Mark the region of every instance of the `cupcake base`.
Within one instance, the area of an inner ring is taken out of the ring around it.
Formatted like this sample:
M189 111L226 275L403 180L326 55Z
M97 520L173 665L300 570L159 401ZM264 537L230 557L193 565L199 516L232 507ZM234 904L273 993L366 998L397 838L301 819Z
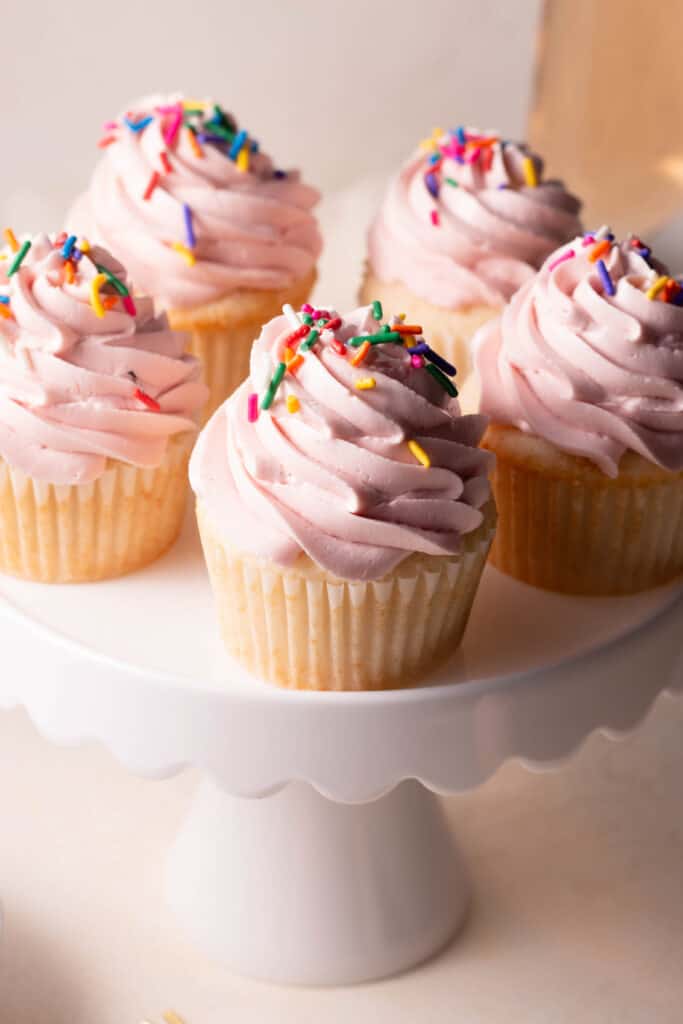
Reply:
M110 461L103 475L92 483L68 486L47 484L33 480L0 459L0 572L40 582L59 583L96 581L129 573L155 560L174 542L182 526L187 494L187 465L193 441L190 435L171 439L163 462L156 468L142 469L114 460Z
M534 586L570 594L615 595L632 593L660 585L683 573L683 473L670 473L630 451L623 455L617 478L608 478L589 460L563 453L545 440L510 427L494 424L489 427L481 445L496 453L497 462L491 479L500 520L490 556L493 564L502 571Z
M415 295L401 282L383 282L368 269L360 291L360 301L367 305L375 299L381 300L386 317L405 312L409 321L423 325L426 338L432 348L443 356L457 368L456 382L459 391L461 408L467 413L478 411L479 395L476 376L473 372L471 341L474 335L483 324L500 314L499 307L475 306L456 311L434 305Z
M411 555L382 580L364 582L347 581L328 575L303 554L290 569L244 554L225 545L200 501L197 508L199 528L217 605L221 631L227 650L254 674L282 687L319 690L370 690L414 684L416 676L453 651L461 641L495 527L495 509L490 502L482 525L464 538L462 553L452 556Z
M189 334L188 351L202 361L204 380L209 389L209 398L202 414L202 423L206 422L217 408L248 376L251 348L264 323L281 313L283 304L289 302L296 310L307 300L315 284L317 272L313 271L288 289L264 292L242 292L229 296L215 303L191 310L168 310L167 314L171 328Z

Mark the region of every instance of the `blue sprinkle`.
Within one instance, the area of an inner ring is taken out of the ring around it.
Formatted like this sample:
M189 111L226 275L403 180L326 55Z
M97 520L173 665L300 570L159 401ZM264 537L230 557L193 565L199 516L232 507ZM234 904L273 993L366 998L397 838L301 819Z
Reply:
M651 249L648 247L642 247L635 250L639 255L647 261L651 255Z
M459 126L456 130L456 136L460 145L465 145L467 140L463 126Z
M428 159L430 164L435 164L442 158L440 153L438 152L430 155Z
M438 181L434 172L430 171L425 176L425 185L432 196L437 199L439 195L439 186Z
M196 238L193 225L193 221L191 208L185 203L183 205L183 210L187 243L190 249L194 249L196 246Z
M247 138L247 133L245 130L241 130L236 136L231 145L228 156L235 162Z
M250 145L250 149L252 153L258 153L260 148L259 143L257 140L251 140Z
M69 235L64 243L61 254L65 260L69 259L76 241L76 235Z
M612 296L616 294L616 289L605 263L601 258L596 263L597 268L605 290L608 296Z
M140 121L136 122L127 117L124 118L124 122L129 129L134 132L137 133L141 131L149 125L153 120L153 116L150 115L141 119Z
M425 354L429 349L429 345L425 342L419 342L414 345L405 347L407 351L411 354Z
M11 302L9 296L0 295L0 303L7 305Z
M220 146L224 146L227 145L227 141L221 136L206 132L198 132L197 137L198 141L204 143L208 143Z
M440 369L444 373L449 376L455 376L457 371L455 367L442 357L435 352L427 344L426 349L424 354L427 359Z

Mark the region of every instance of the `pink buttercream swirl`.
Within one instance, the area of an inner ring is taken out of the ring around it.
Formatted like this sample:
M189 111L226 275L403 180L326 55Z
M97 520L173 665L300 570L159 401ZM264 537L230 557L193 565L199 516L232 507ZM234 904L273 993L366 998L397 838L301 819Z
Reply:
M373 344L361 365L353 366L354 347L341 354L334 345L362 335L375 335L381 328L370 307L363 307L343 317L334 331L321 329L320 339L305 355L295 373L287 373L269 409L250 422L250 395L263 399L292 329L292 312L267 323L252 350L250 379L221 407L201 433L190 464L191 483L229 544L283 564L292 564L302 552L336 577L359 580L380 578L414 551L437 556L459 551L463 535L482 524L482 508L489 498L490 455L477 447L486 424L482 416L461 416L458 403L427 370L413 365L409 351L400 343ZM420 463L407 442L416 441L432 464L427 468ZM375 385L360 391L355 384L364 377ZM287 397L295 398L295 412L288 411Z
M459 129L461 144L455 131L437 137L411 157L390 185L369 233L369 263L373 272L385 282L400 281L419 296L436 305L455 310L479 305L502 306L522 283L530 279L551 251L580 232L580 203L559 181L543 180L543 162L523 144L502 141L491 134ZM530 177L538 183L527 184Z
M132 111L105 126L104 150L88 190L75 204L67 223L107 247L127 268L136 289L153 297L163 308L178 309L205 305L241 290L276 290L290 286L312 271L322 244L313 211L320 193L301 182L298 171L280 172L245 133L240 154L231 159L229 139L214 134L219 130L239 141L234 119L220 111L221 124L209 124L216 108L209 100L200 104L206 115L188 114L179 95L143 98ZM177 242L192 252L190 259L172 247ZM186 210L191 211L192 227L189 235Z
M7 314L0 319L0 457L38 481L66 485L90 482L104 473L108 457L143 467L155 467L161 462L171 435L196 430L194 416L207 398L197 360L184 354L185 337L170 330L164 316L155 318L151 300L137 297L130 313L112 286L103 283L104 316L99 317L91 301L93 281L104 266L125 286L125 272L105 250L95 247L79 258L72 282L67 279L61 248L45 235L37 235L17 272L8 276L14 255L6 249L0 267L0 299Z
M522 287L498 320L481 329L476 345L476 360L482 386L481 410L495 422L510 424L548 440L563 451L592 459L608 476L616 476L621 455L629 449L669 470L683 470L683 307L646 294L666 271L636 239L609 245L601 267L589 257L595 246L580 238L550 257L535 279Z

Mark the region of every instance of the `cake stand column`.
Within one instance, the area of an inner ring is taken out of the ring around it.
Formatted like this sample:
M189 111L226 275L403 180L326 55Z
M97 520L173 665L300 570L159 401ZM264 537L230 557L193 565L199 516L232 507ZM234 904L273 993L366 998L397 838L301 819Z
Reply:
M345 984L374 979L411 967L438 951L461 925L467 906L467 881L438 799L415 780L406 781L371 803L343 804L328 800L307 784L295 781L269 797L251 799L228 796L211 781L204 780L186 822L169 855L166 882L169 902L186 929L206 952L239 973L278 982L317 985Z

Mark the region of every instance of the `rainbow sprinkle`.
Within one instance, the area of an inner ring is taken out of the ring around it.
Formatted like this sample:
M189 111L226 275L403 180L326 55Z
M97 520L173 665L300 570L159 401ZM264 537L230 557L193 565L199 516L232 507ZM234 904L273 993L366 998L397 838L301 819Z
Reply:
M286 403L287 411L291 414L297 413L300 409L300 404L298 398L292 394L287 395Z
M24 242L16 253L7 271L7 277L10 277L16 273L19 269L32 244L30 240Z
M360 378L355 381L355 388L358 390L370 390L376 388L376 383L375 378L371 377L364 378Z
M574 248L566 251L550 263L547 268L548 272L552 272L560 265L576 256Z
M256 422L258 418L258 395L255 393L250 393L247 400L248 416L248 421L252 423Z
M531 157L528 156L523 159L522 167L526 185L534 188L538 186L538 175L535 162Z
M265 394L261 402L261 409L266 410L270 408L286 371L286 364L283 362L279 362L277 367L269 384Z
M605 291L607 295L612 296L616 295L616 288L605 263L601 258L596 261L596 266Z
M18 252L20 247L15 235L11 228L4 228L3 234L12 252L14 253Z
M647 298L652 300L656 298L668 282L668 276L659 276L657 279L647 291L646 294Z
M103 318L105 314L105 310L102 304L100 293L100 289L107 281L107 275L103 273L98 273L93 279L91 283L91 305L98 318Z
M187 203L183 203L183 212L187 244L190 249L194 249L196 246L196 238L193 225L193 217L191 209Z
M431 468L431 460L420 444L414 440L409 440L407 444L410 451L416 459L419 462L426 468Z
M182 256L188 266L194 266L196 261L195 254L184 244L176 241L171 243L171 248Z

